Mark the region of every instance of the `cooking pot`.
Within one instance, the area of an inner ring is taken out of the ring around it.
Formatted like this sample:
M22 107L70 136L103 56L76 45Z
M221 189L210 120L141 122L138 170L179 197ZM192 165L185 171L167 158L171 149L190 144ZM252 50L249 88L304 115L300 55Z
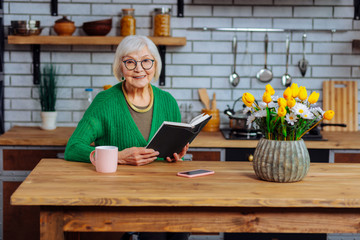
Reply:
M242 98L240 97L234 101L232 108L231 109L229 105L227 105L228 108L223 112L228 116L230 120L229 124L231 129L234 130L252 130L254 129L252 125L248 126L246 124L248 116L248 115L243 112L243 110L236 111L234 110L236 103Z

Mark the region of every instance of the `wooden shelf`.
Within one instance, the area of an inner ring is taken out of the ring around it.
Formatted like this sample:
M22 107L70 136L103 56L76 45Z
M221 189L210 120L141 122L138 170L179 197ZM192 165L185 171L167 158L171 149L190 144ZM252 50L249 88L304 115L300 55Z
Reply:
M121 42L124 37L116 36L18 36L8 35L8 44L27 44L50 45L117 45ZM169 46L182 46L186 45L186 37L149 37L156 45Z
M33 66L34 84L38 84L40 75L40 45L117 45L125 38L118 36L20 36L8 35L8 44L15 44L32 45L33 53ZM159 46L159 51L162 62L162 69L159 81L159 86L165 86L165 64L166 46L182 46L186 45L186 37L152 37L148 36L155 44Z

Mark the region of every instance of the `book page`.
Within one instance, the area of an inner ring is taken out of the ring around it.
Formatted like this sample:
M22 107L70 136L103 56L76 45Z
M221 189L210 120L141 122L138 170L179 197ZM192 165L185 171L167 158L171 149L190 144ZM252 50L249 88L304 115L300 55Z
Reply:
M197 122L197 118L198 119L205 115L205 113L203 113L193 118L193 119L188 123L192 125L196 125L197 124L193 124L196 120Z
M198 125L199 124L204 121L210 117L211 116L207 114L204 114L200 115L195 118L191 121L191 125L194 126Z

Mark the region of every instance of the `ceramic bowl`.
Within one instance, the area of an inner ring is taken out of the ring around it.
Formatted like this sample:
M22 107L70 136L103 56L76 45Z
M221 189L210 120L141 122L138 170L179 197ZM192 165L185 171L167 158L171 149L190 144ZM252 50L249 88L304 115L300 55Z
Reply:
M40 21L32 20L28 20L30 21L11 21L11 25L9 28L9 33L12 35L20 35L24 36L33 35L39 35L41 32L43 28L40 27Z
M68 17L64 16L62 18L55 21L54 29L56 33L60 36L71 36L74 32L76 29L74 22L66 18Z
M106 19L104 20L103 20L88 22L83 23L83 24L82 28L87 35L94 36L103 36L107 35L110 31L112 27L112 19Z
M73 22L62 22L60 23L55 23L54 28L55 32L60 36L70 36L74 33L76 28Z

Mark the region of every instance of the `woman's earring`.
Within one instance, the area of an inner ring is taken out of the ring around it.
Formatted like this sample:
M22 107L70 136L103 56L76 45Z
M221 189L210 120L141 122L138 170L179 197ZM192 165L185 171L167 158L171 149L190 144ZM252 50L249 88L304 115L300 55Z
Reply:
M125 79L124 77L121 78L123 82Z

